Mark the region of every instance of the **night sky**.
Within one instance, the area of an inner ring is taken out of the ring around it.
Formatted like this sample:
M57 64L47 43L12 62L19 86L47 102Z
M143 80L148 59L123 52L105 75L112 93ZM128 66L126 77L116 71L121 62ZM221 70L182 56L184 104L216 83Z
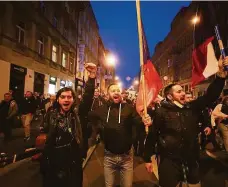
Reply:
M131 85L126 81L126 77L129 76L133 78L138 74L139 70L139 48L138 39L137 24L136 5L135 1L127 1L123 2L119 1L112 2L104 1L99 2L95 1L91 1L92 5L99 27L99 31L105 46L108 49L118 57L118 63L116 67L116 75L118 75L126 88ZM158 42L163 40L166 36L170 30L170 25L173 19L180 9L180 8L184 6L188 6L191 2L183 1L174 2L170 2L141 1L141 14L149 47L150 51L150 55L152 56L155 47Z

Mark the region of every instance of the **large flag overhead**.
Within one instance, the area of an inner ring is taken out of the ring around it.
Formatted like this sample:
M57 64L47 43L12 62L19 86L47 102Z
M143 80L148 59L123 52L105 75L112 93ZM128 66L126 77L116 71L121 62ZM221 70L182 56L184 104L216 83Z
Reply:
M198 11L199 23L195 23L195 31L194 36L195 44L192 55L192 86L194 86L204 80L218 71L218 61L215 55L213 44L215 37L214 27L215 21L215 16L209 7L209 2L198 2Z
M148 107L150 103L154 100L155 100L159 92L162 87L162 82L150 58L150 56L149 49L146 38L142 22L142 20L141 19L142 31L142 35L143 51L144 71L145 86L146 100L146 104ZM137 95L136 106L137 112L141 114L144 105L143 104L143 95L142 84L142 80L140 80L138 96Z

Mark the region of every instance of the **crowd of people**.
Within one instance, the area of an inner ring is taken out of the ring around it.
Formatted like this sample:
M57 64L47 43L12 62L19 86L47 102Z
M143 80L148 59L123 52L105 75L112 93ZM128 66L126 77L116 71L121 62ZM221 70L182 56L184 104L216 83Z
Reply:
M177 84L171 84L164 88L164 98L158 97L148 108L148 114L144 115L139 115L136 111L135 102L128 98L128 92L125 90L121 91L120 87L115 83L110 85L107 89L107 95L100 94L99 89L95 87L96 66L91 64L86 64L85 67L89 74L89 78L85 87L85 91L83 95L76 95L72 88L63 88L58 91L56 95L46 99L39 97L39 102L33 97L31 92L26 92L20 110L23 126L25 130L25 142L30 138L30 124L37 108L43 112L44 120L41 126L41 131L47 134L47 138L40 163L41 172L43 176L43 187L49 187L51 186L60 187L64 186L69 187L73 186L82 187L83 178L82 163L87 155L88 148L94 144L99 136L104 144L104 174L106 187L114 187L115 183L115 173L120 172L120 182L122 187L131 187L133 180L133 155L136 154L144 159L146 168L149 173L153 171L151 160L152 155L157 155L157 160L159 179L159 185L163 187L175 187L181 183L200 185L201 178L199 173L200 165L200 150L206 150L209 142L214 146L210 151L219 150L228 151L228 97L220 97L223 89L227 72L223 70L223 65L228 65L228 57L225 60L219 59L220 68L215 79L210 85L206 93L202 96L194 99L191 93L185 93L182 87ZM3 101L0 106L0 111L2 128L6 141L10 136L10 131L6 128L12 118L17 112L19 107L10 93L6 93ZM148 137L145 132L145 126L149 127ZM223 145L217 138L220 132Z

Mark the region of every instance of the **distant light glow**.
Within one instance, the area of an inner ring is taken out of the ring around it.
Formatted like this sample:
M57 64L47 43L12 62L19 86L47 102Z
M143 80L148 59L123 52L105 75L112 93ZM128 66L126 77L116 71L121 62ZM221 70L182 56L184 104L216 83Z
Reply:
M198 16L195 16L192 20L192 22L194 25L198 23L200 20Z
M115 66L116 64L116 62L117 60L115 56L111 54L110 54L108 55L107 55L106 59L107 65L111 66Z
M134 82L135 85L138 85L139 83L138 79L137 81L136 79Z

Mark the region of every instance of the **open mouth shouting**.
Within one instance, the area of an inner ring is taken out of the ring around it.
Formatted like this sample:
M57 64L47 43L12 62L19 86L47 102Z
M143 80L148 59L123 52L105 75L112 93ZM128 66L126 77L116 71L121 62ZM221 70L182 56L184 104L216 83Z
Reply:
M116 103L120 102L121 99L119 95L114 95L113 98L114 103Z
M63 103L62 106L63 110L68 111L70 109L71 105L71 103Z

